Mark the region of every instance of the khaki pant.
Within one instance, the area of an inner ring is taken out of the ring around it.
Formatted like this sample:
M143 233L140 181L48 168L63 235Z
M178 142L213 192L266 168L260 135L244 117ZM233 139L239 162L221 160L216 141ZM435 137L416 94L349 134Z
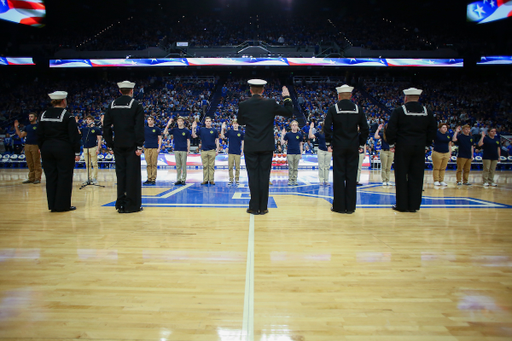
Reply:
M235 181L239 183L240 169L240 163L241 155L232 154L228 154L228 158L229 176L229 182L233 182L233 170L234 166L236 170L235 173Z
M434 150L432 154L433 168L433 176L434 182L443 182L447 164L450 158L450 153L440 153L435 151Z
M175 151L176 166L177 174L177 181L181 181L184 182L186 181L187 173L187 152L185 151Z
M469 177L469 173L471 168L471 164L472 160L471 159L458 157L457 160L457 170L456 174L457 182L461 182L462 177L464 183L468 183Z
M287 154L287 158L289 173L289 180L287 181L295 182L297 181L298 173L298 167L301 156L300 154Z
M213 182L214 180L215 164L215 160L216 154L215 150L211 150L207 151L203 151L201 152L201 156L203 167L203 182Z
M147 165L147 173L148 181L156 181L157 173L158 152L158 148L145 148L144 150L145 158Z
M318 149L318 156L319 178L319 183L328 182L329 178L329 173L332 155L332 153L327 151L324 151L320 149Z
M483 164L483 171L482 175L483 179L483 183L490 183L488 184L494 183L494 175L498 160L492 160L484 159L482 160Z
M27 165L29 169L29 181L41 180L42 170L38 145L25 144L25 153Z
M361 182L360 181L360 176L362 169L362 165L366 154L364 153L359 153L358 165L357 178L357 183Z
M382 182L390 182L390 177L391 169L394 157L394 153L388 150L381 150L380 154L381 166L381 174Z
M83 151L84 158L86 166L87 167L85 168L89 170L89 180L97 179L98 169L97 147L92 147L90 148L84 148ZM92 169L89 168L92 167Z

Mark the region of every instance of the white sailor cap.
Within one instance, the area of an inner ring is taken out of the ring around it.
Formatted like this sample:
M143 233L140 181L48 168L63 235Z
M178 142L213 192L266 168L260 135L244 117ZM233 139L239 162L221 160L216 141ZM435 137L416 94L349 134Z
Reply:
M120 89L133 89L136 83L125 80L127 81L118 82L117 84Z
M420 96L423 90L412 87L404 90L403 89L403 93L407 96Z
M64 91L56 91L47 95L53 100L61 100L67 98L68 93Z
M352 87L346 84L343 85L339 87L336 87L337 94L338 93L351 93L353 91L354 87Z
M267 84L267 81L260 79L252 79L247 81L250 86L255 86L262 87Z

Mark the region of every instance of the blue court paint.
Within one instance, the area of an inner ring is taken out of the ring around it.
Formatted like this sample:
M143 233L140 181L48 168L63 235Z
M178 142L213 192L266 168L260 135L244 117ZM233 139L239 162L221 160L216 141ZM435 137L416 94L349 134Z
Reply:
M202 186L198 183L190 183L185 186L156 187L162 188L162 192L156 195L142 197L142 206L147 207L199 207L222 208L248 208L250 193L246 183L238 187L228 186L228 182L217 182L215 186L209 185ZM333 191L332 186L326 187L304 181L297 186L287 186L287 180L275 181L275 185L270 186L269 208L278 208L273 197L279 195L295 195L325 200L332 204L333 198ZM396 203L394 188L390 191L390 187L383 187L379 184L370 184L358 188L357 201L357 208L389 208ZM504 204L468 197L433 197L424 195L421 208L512 208L512 206ZM116 206L114 201L103 206ZM379 188L388 190L379 192Z

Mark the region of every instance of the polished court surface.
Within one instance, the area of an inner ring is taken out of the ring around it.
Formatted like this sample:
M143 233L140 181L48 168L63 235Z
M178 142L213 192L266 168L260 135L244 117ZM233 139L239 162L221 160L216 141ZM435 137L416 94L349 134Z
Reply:
M470 180L474 186L455 186L455 171L447 171L448 188L434 188L431 173L427 171L423 207L418 213L398 213L389 209L394 202L394 187L382 187L379 171L363 171L356 212L352 216L330 212L332 187L318 186L316 170L299 170L299 186L286 186L287 171L273 171L269 215L253 216L246 213L249 196L246 174L242 169L241 187L227 187L227 170L216 170L216 186L201 186L202 171L189 171L188 186L174 187L175 169L158 170L157 186L143 188L143 212L119 215L112 206L115 200L115 171L108 169L100 170L99 181L106 188L90 187L78 189L86 177L84 169L76 170L73 202L77 211L53 214L47 210L44 185L20 184L26 177L25 169L0 169L0 340L159 340L207 341L412 340L512 340L512 171L497 172L498 188L482 188L480 171L473 171Z

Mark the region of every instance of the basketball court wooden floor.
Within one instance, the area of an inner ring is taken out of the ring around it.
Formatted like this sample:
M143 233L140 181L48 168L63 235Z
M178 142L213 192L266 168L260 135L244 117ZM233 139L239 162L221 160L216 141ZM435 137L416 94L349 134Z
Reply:
M1 169L0 174L0 340L157 340L210 341L259 340L264 341L355 340L512 340L512 172L497 172L499 188L482 188L480 172L472 172L471 187L455 186L454 171L447 172L448 188L433 189L431 173L426 173L425 202L418 213L396 213L389 208L394 202L394 187L381 187L379 172L364 171L361 178L365 185L359 189L359 207L353 215L345 215L329 212L332 188L319 187L316 182L316 171L299 170L299 187L286 187L286 172L274 172L270 213L264 216L252 216L244 212L248 201L245 170L238 189L226 185L227 170L216 170L216 186L200 186L201 172L189 172L189 185L175 188L175 170L159 170L157 186L143 189L145 211L133 214L118 214L111 205L115 199L114 170L100 170L99 180L106 188L88 187L78 190L85 177L85 170L76 170L73 203L78 209L72 212L54 213L47 211L44 185L22 185L27 170Z

